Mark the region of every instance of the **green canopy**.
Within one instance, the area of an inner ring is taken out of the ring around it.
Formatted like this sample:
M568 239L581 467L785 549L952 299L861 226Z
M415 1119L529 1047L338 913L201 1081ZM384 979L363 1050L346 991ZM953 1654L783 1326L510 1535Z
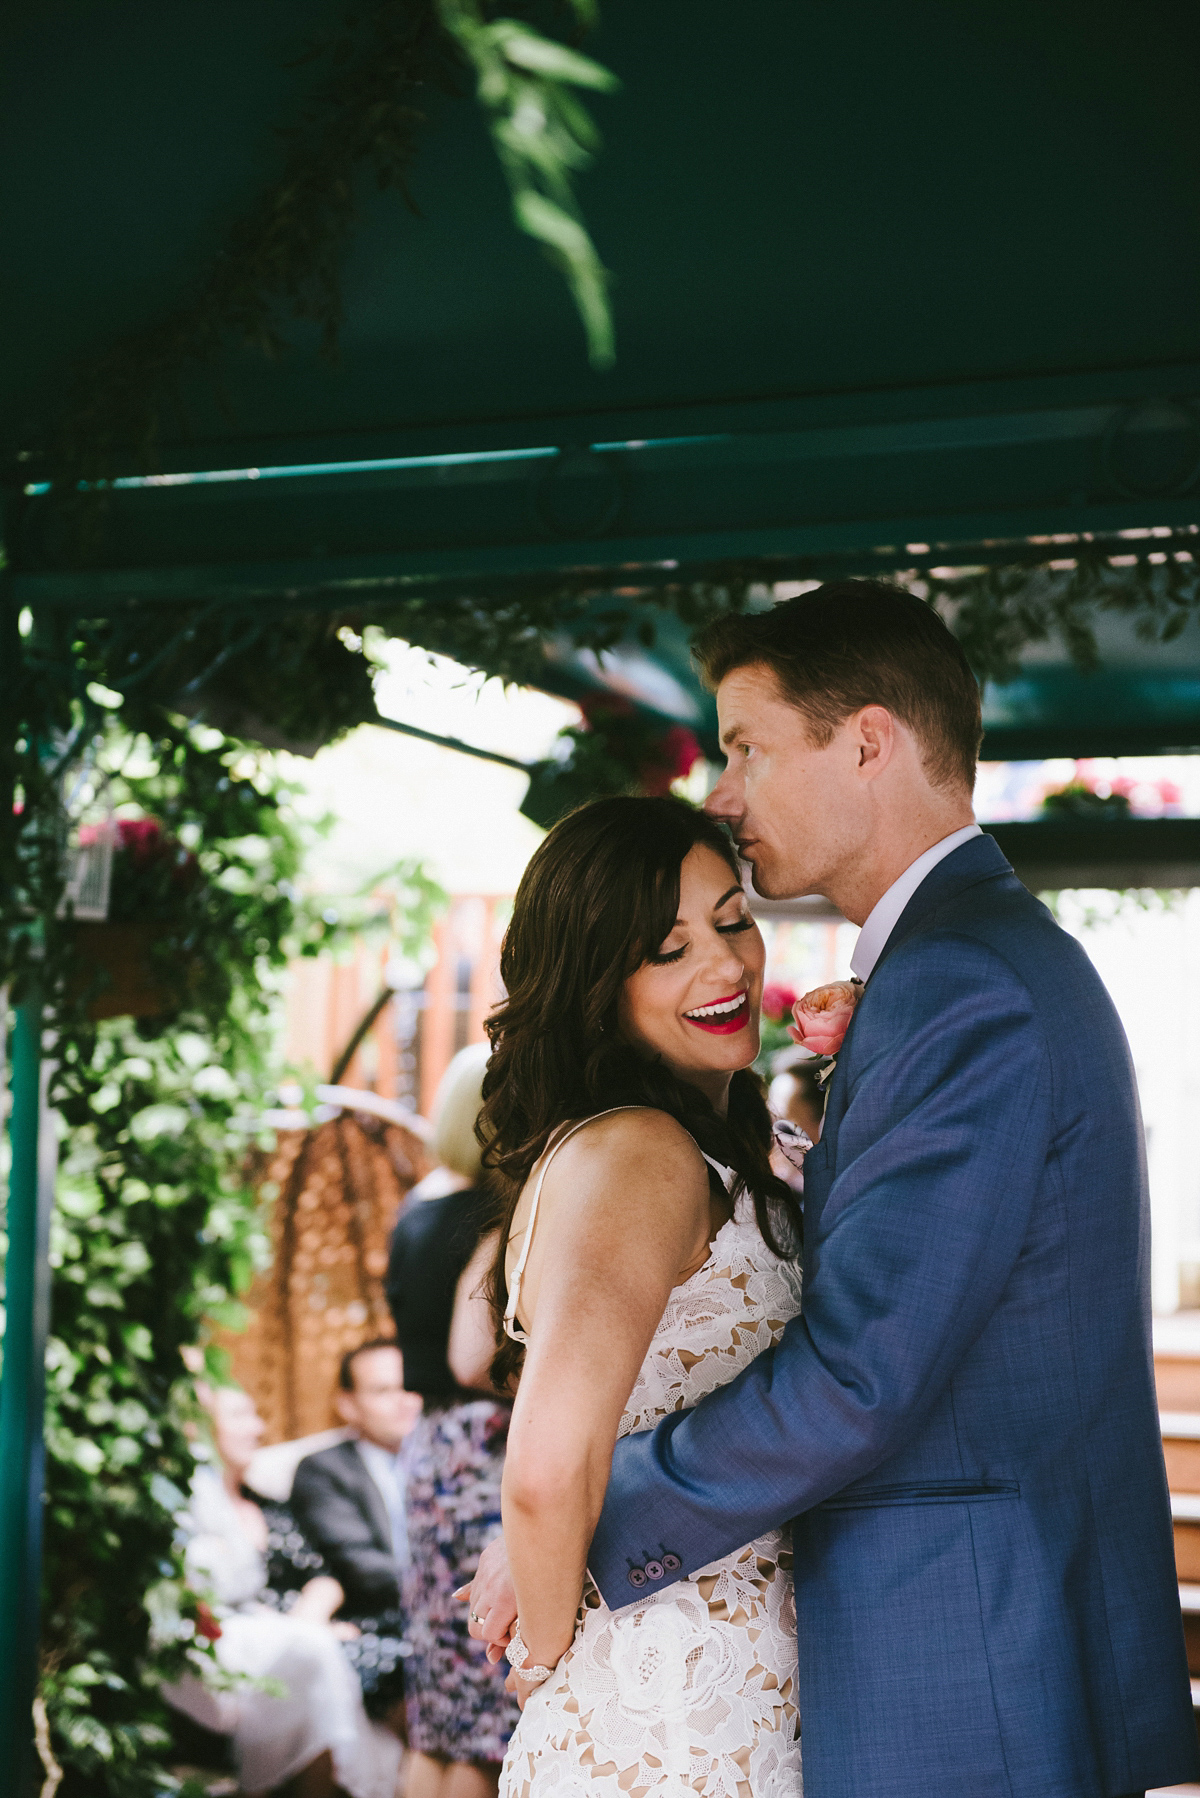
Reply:
M734 10L721 0L607 0L589 50L620 75L622 91L592 102L606 145L579 189L591 233L612 275L617 365L593 371L564 283L511 223L499 167L470 94L424 93L410 209L365 187L341 272L344 308L338 361L320 359L312 328L282 322L294 346L274 362L230 343L210 369L185 371L160 419L155 480L116 492L102 548L85 567L69 560L37 478L80 362L176 306L221 250L228 229L270 177L316 77L304 46L340 15L324 0L213 1L190 10L122 0L100 9L64 4L9 15L1 130L11 179L2 203L7 268L0 430L14 496L5 536L21 603L95 613L128 603L347 606L418 589L492 594L582 570L621 586L749 568L776 577L887 569L925 560L1003 559L1001 545L1033 536L1194 525L1200 513L1200 143L1193 127L1200 17L1182 0L1146 9L1106 0L982 0L969 7L856 0L836 8L778 0ZM989 755L1200 745L1200 637L1170 659L1125 657L1094 678L1044 664L989 698ZM639 655L705 715L677 633ZM109 461L136 478L147 469L132 446Z

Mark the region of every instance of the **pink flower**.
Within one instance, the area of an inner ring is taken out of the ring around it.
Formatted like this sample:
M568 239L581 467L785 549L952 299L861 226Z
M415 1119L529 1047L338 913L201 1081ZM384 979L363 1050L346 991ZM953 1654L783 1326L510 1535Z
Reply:
M838 981L821 986L805 994L793 1007L794 1027L789 1031L796 1042L816 1055L831 1056L839 1051L862 990L862 986L850 981Z
M143 862L158 854L166 841L160 824L153 818L117 820L116 847L121 851L129 853L136 862ZM83 825L79 832L80 845L88 846L100 840L102 825Z
M158 856L165 845L164 833L160 824L152 818L131 819L118 821L118 841L120 849L130 854L136 862L143 863Z
M764 1016L773 1023L779 1023L791 1012L796 1004L796 995L792 989L778 984L767 984L763 989L761 1005Z

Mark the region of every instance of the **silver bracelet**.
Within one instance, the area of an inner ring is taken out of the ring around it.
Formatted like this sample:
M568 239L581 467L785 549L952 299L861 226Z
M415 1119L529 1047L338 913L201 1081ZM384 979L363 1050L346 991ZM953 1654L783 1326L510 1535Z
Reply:
M541 1665L526 1667L522 1665L529 1652L522 1639L518 1619L514 1624L510 1641L505 1650L506 1656L518 1679L529 1684L539 1684L550 1678L553 1670Z

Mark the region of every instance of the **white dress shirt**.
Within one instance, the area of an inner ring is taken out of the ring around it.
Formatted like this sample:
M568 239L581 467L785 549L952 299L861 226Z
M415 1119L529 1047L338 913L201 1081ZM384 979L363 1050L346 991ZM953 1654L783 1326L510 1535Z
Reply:
M938 863L967 841L982 834L981 826L974 823L952 833L922 853L893 883L875 905L863 925L851 959L851 970L860 981L867 982L894 928L906 906L926 877Z
M405 1504L405 1489L407 1474L406 1440L396 1454L377 1444L360 1437L355 1444L371 1478L383 1497L391 1527L392 1551L398 1570L407 1569L411 1559L408 1537Z

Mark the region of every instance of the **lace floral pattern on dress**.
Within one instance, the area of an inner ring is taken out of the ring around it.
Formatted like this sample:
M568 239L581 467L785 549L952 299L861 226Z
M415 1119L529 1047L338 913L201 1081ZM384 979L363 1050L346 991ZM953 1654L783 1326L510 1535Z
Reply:
M802 1791L796 1681L796 1628L789 1542L778 1530L627 1609L612 1613L589 1584L573 1644L549 1680L531 1696L511 1743L501 1779L501 1798L640 1798L647 1793L682 1798L797 1798ZM644 1429L732 1380L756 1355L773 1343L801 1306L799 1263L774 1257L763 1242L746 1202L716 1236L706 1265L672 1293L620 1423L620 1435Z

